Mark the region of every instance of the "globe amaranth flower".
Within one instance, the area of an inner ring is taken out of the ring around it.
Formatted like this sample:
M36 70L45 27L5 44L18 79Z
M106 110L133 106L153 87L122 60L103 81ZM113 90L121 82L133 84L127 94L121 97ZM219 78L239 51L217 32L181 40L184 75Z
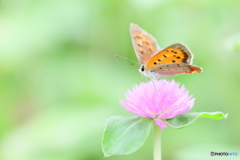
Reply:
M183 85L180 88L180 83L174 81L174 80L170 81L166 80L161 80L159 81L155 80L151 81L145 83L143 82L138 85L134 85L132 89L128 91L125 95L126 101L120 100L120 104L127 110L142 117L146 117L154 119L155 123L162 129L166 128L167 124L163 121L166 119L170 119L174 117L179 114L183 114L184 113L193 107L195 99L191 96Z

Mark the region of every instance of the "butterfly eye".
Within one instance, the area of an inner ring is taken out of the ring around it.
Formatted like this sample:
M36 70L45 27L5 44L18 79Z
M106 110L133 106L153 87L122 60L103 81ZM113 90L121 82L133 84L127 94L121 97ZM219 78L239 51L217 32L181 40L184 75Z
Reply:
M144 66L142 66L141 69L142 73L145 69Z

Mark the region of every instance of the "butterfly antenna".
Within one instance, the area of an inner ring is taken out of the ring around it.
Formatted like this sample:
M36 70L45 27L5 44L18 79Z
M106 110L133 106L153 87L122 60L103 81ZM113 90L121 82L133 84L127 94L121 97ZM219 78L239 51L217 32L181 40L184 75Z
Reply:
M138 62L128 58L117 55L115 55L116 57L121 58L134 62L133 64L132 62L132 65L136 64L140 65L140 63L138 63Z

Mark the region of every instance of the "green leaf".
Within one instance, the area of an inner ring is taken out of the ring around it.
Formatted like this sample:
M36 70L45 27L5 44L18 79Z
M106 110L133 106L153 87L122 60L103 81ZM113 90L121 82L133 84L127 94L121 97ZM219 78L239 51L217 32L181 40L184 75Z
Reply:
M152 128L153 124L153 120L148 118L138 117L131 117L115 116L108 119L106 127L104 133L102 141L102 148L105 156L120 155L129 154L134 152L138 150L144 143Z
M187 113L178 115L171 119L167 119L166 121L168 124L170 126L174 128L182 128L187 126L194 122L197 118L202 117L210 118L212 119L219 120L227 118L227 114L225 114L221 112L199 112L197 113Z

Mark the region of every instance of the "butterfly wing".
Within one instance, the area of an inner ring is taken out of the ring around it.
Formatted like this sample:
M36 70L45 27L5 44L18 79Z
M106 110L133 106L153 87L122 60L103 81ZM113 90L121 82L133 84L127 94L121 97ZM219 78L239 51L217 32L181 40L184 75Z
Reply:
M158 53L154 56L147 62L146 69L152 68L160 64L164 64L181 63L190 64L192 63L193 55L189 49L185 45L178 43L176 44L174 44L164 49Z
M142 64L146 64L149 60L152 57L160 51L160 47L158 46L157 42L154 37L138 26L139 25L134 24L130 24L130 33L134 49L139 62Z
M151 78L156 79L160 77L170 77L185 73L192 74L190 73L201 72L202 70L203 69L197 66L184 63L172 63L170 64L161 64L152 68L151 67L148 71L147 69L145 73L146 76Z

